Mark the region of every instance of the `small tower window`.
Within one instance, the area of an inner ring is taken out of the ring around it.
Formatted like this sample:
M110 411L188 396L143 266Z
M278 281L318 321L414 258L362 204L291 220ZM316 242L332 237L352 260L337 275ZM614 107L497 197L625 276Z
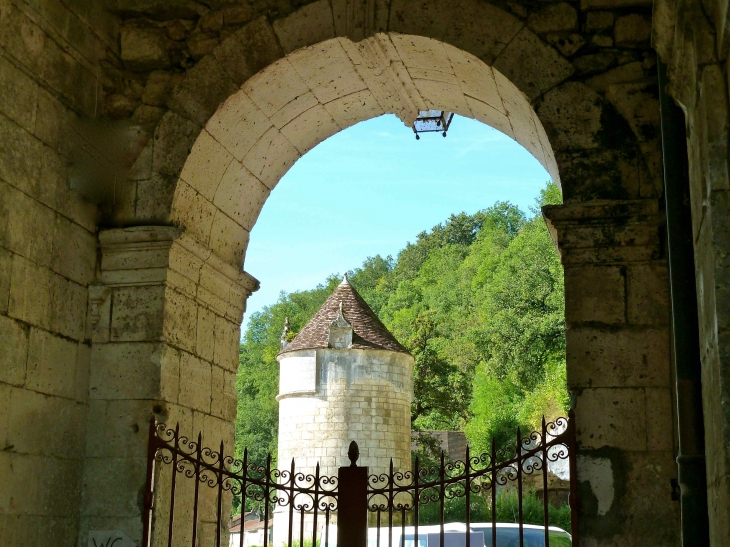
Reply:
M353 330L352 326L345 318L343 312L343 305L340 301L337 315L330 325L329 328L329 347L336 349L345 349L351 347L352 343Z

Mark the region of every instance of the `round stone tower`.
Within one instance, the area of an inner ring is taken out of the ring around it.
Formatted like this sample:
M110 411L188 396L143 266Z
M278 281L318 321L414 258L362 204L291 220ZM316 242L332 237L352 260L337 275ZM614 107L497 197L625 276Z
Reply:
M290 343L286 342L287 324L282 339L282 348L277 358L280 364L278 461L279 469L289 469L293 457L298 472L314 473L316 464L320 463L320 475L337 476L338 467L349 465L347 454L350 441L356 440L360 453L359 466L368 466L370 474L387 472L392 458L395 470L411 470L411 437L410 410L413 397L413 357L391 334L348 281L346 276L315 315ZM275 546L280 528L275 521Z

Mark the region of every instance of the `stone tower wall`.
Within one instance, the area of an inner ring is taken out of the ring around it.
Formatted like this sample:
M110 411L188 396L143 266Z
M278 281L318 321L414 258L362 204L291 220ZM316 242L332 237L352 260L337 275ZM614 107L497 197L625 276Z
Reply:
M355 439L360 449L359 466L369 466L371 473L387 472L392 458L396 470L410 470L410 407L413 395L413 358L407 354L376 350L338 350L322 349L296 352L281 359L280 408L278 456L279 468L288 469L293 458L301 471L312 472L319 461L321 474L337 476L337 467L350 464L347 455L349 443Z

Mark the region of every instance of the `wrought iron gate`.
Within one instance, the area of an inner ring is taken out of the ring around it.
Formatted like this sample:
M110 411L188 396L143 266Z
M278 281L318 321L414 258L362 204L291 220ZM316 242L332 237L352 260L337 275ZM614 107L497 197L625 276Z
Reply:
M500 449L493 444L490 453L471 456L468 447L463 461L447 461L443 454L436 465L422 466L416 458L413 471L397 471L391 466L389 472L368 476L367 468L357 467L357 445L353 442L350 448L351 466L340 468L338 477L321 476L319 463L313 473L298 472L293 461L287 470L272 468L270 455L265 465L249 462L247 450L241 460L225 454L223 442L217 451L203 447L201 434L194 442L164 424L152 421L150 426L147 477L144 505L143 546L244 547L243 521L240 534L234 543L228 535L228 515L223 514L227 496L240 496L242 509L247 500L260 503L264 519L263 547L303 547L310 541L312 547L434 547L428 538L438 536L437 547L445 547L448 534L463 531L463 547L509 547L498 537L497 506L501 488L517 494L516 527L519 547L525 546L523 503L526 477L541 477L543 518L540 545L549 546L551 537L549 518L548 466L563 459L569 465L572 545L578 546L577 523L575 421L572 413L549 424L543 420L541 431L524 436L517 430L514 445ZM477 526L472 521L472 501L476 498L486 501L492 520ZM462 498L466 505L461 522L448 524L444 521L448 502ZM423 513L429 507L436 508L438 533L425 532ZM284 533L279 544L271 545L271 517L275 509ZM475 535L475 526L485 536ZM368 513L372 525L368 529Z

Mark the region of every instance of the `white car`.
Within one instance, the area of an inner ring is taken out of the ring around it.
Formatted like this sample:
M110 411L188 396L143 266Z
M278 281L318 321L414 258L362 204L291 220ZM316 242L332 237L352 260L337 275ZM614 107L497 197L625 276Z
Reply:
M519 547L519 525L515 523L496 523L496 546L492 546L492 523L470 523L470 530L478 532L482 532L484 536L484 543L485 547ZM523 524L523 541L524 547L545 547L545 541L544 526ZM548 531L549 543L550 547L570 547L572 544L572 539L569 533L559 527L549 526Z

